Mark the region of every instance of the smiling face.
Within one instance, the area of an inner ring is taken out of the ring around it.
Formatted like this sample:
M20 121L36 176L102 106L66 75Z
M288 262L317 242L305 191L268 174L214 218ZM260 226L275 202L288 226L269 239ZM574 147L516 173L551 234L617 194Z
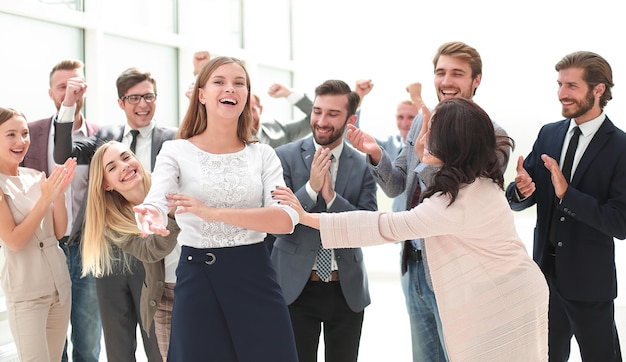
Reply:
M463 60L447 55L441 55L438 60L435 69L435 76L434 83L439 101L451 98L459 97L472 100L475 90L479 86L481 79L481 74L477 74L476 78L472 78L472 70L470 64Z
M234 63L227 63L216 68L209 78L204 87L199 88L199 102L205 105L208 118L216 117L230 119L238 120L246 104L248 95L248 89L246 73L244 69L238 64Z
M128 200L130 200L128 194L138 192L145 196L142 169L140 162L130 151L127 146L120 143L116 143L109 146L102 156L102 161L104 180L103 184L106 191L110 191L114 190L118 192Z
M344 132L348 122L355 123L352 119L356 119L356 116L348 117L348 99L346 95L342 94L326 94L317 96L315 99L311 115L311 128L315 141L320 145L332 149L337 146L342 142Z
M29 130L25 118L19 115L14 115L0 125L0 160L3 168L8 168L3 170L6 174L13 174L6 171L9 169L17 171L18 164L22 162L27 151L30 145L30 141Z
M600 83L592 90L583 79L584 72L584 68L567 68L559 71L558 80L557 82L559 86L558 93L559 100L562 105L562 115L567 118L574 118L578 124L593 119L598 116L601 112L599 104L599 100L602 93L597 90L605 85Z
M125 111L128 125L133 129L138 129L149 125L153 118L156 108L158 98L152 102L148 102L142 97L137 104L131 104L126 98L117 99L121 109ZM148 80L145 80L131 87L125 92L124 96L135 95L143 95L151 93L156 93L152 82Z

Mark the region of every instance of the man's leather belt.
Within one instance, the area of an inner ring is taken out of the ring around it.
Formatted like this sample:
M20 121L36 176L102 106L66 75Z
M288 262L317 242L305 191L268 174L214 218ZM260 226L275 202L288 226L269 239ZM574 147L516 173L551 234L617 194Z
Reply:
M315 270L314 269L311 273L310 277L310 281L316 281L314 282L322 281ZM337 270L331 272L330 280L328 281L339 281L339 275Z

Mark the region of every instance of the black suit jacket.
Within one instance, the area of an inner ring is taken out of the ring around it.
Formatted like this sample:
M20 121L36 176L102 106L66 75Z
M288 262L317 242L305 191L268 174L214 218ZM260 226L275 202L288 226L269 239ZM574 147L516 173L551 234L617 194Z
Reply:
M537 219L534 235L533 257L545 273L547 258L554 258L557 287L566 299L584 301L606 301L614 299L617 295L614 238L622 239L626 238L626 134L615 126L607 117L598 130L583 155L561 202L557 202L550 174L540 157L543 153L559 161L565 137L570 123L569 119L543 126L531 151L524 162L524 167L536 184L536 192L521 202L517 196L515 182L509 185L506 192L511 208L516 211L537 204ZM548 254L547 248L552 209L555 205L563 213L556 230L556 252L554 257Z

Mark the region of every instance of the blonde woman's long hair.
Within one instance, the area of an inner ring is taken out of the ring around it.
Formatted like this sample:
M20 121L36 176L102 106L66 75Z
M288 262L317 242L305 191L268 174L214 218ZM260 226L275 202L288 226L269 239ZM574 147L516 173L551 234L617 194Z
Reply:
M112 244L120 245L134 235L142 235L136 223L132 204L125 199L121 194L114 190L105 191L103 156L107 149L114 144L120 144L116 141L109 141L98 148L91 161L89 172L89 183L82 250L83 276L91 274L96 277L101 277L111 274L113 270L113 261ZM144 190L147 194L151 184L151 176L139 161L143 179ZM115 261L123 263L124 271L130 270L129 259ZM136 155L129 150L130 154L136 159Z

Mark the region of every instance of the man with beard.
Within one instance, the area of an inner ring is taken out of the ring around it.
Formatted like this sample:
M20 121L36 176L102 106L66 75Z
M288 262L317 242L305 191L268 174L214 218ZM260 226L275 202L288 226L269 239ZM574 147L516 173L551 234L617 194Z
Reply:
M607 61L597 54L585 50L566 55L555 66L558 76L558 96L562 106L562 115L567 119L543 126L527 159L519 156L515 181L508 186L506 193L512 209L518 211L536 204L537 213L533 257L545 275L550 289L549 320L549 361L568 361L571 339L575 334L583 361L622 361L620 346L614 318L614 300L617 295L614 238L626 239L626 134L612 123L604 111L607 102L612 99L612 70Z
M404 240L401 261L401 282L410 323L413 358L413 362L434 362L447 360L441 325L435 295L432 289L426 253L423 253L423 239ZM387 196L395 197L404 192L406 196L406 210L410 210L420 202L420 193L428 187L430 176L435 170L434 166L428 166L422 163L414 148L423 123L422 112L414 120L407 136L407 142L398 156L393 160L389 153L377 144L375 138L359 129L350 127L346 137L356 149L366 154L367 164L375 179ZM453 97L472 100L482 79L482 58L476 49L462 42L452 41L441 45L433 58L434 74L434 84L439 102ZM414 83L406 87L414 103L421 107L421 83ZM501 142L502 161L507 160L510 149L507 142ZM498 125L494 123L495 134L500 139L507 140L506 132ZM502 162L503 173L507 162Z
M322 249L319 231L299 224L291 235L277 235L271 256L285 299L289 307L300 362L316 362L320 332L324 327L325 361L356 361L357 357L365 308L370 302L367 277L361 249ZM338 80L328 80L316 88L311 121L312 136L276 148L276 152L281 161L286 185L293 190L306 211L313 212L340 212L352 210L377 210L376 185L361 155L346 144L343 137L347 125L355 123L359 97L345 82Z

